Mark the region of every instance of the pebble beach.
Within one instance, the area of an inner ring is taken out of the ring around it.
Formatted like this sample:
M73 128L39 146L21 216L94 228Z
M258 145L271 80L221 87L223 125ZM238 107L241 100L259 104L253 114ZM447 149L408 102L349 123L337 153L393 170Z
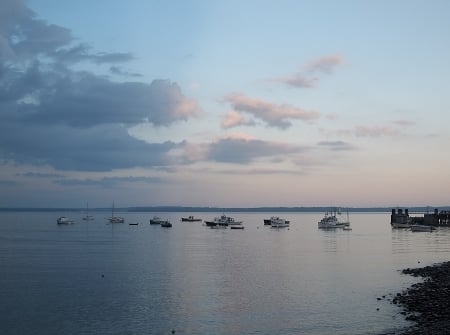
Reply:
M412 285L407 289L402 292L398 293L392 297L391 303L398 305L403 309L402 314L406 315L406 319L414 322L414 325L394 334L397 335L419 335L423 334L432 335L441 335L450 334L450 262L446 262L420 268L409 268L402 270L403 274L411 275L415 277L423 277L423 281Z

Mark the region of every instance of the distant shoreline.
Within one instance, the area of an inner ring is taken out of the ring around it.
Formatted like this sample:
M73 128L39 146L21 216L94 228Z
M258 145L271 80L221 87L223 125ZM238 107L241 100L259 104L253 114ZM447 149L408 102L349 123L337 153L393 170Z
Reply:
M227 208L221 207L198 207L176 206L143 206L141 207L130 207L114 208L119 212L175 212L179 213L208 212L227 212L272 213L276 212L281 213L322 213L330 210L333 206L327 207L250 207L246 208L236 207L231 207ZM38 208L12 207L8 208L0 208L0 212L85 212L87 208ZM394 206L392 207L339 207L341 212L358 213L390 213L393 208L398 208ZM450 206L440 206L436 207L424 206L422 207L404 207L409 209L409 214L421 214L433 211L434 208L438 208L441 210L450 210ZM109 212L112 208L89 208L89 212Z

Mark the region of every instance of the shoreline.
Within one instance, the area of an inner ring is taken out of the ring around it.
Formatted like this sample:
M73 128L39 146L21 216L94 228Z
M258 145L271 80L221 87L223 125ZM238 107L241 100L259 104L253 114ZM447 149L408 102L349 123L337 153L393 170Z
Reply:
M416 283L399 293L393 296L391 303L400 306L402 310L401 314L405 315L406 320L414 322L414 325L393 333L388 333L384 335L420 335L424 334L431 335L435 335L450 334L450 261L420 268L409 268L402 270L402 274L407 274L416 277L422 277L423 281Z

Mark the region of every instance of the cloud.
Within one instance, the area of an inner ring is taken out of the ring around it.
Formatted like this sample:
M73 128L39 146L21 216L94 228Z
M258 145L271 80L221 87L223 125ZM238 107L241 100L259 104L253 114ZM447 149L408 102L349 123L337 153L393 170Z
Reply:
M268 126L284 129L292 126L291 120L301 120L306 122L314 120L320 117L319 113L315 111L307 111L303 109L287 105L279 105L264 101L247 97L241 94L232 94L226 97L225 96L225 101L231 104L232 108L236 111L248 113L252 115L256 118L260 119L267 123Z
M33 178L41 178L45 179L50 178L64 178L64 175L60 174L52 173L41 173L31 172L28 172L24 173L17 173L16 176L30 177Z
M317 78L306 78L302 73L298 73L290 77L286 77L278 78L277 81L281 82L293 87L300 88L311 88L315 87L318 80Z
M338 54L334 54L336 55L331 55L322 57L312 61L302 66L302 71L299 72L291 76L283 77L275 79L275 81L280 82L292 87L299 88L311 88L316 87L319 80L317 77L309 77L310 75L319 74L331 74L334 70L336 68L344 63L344 57Z
M234 138L223 138L209 145L208 159L220 162L243 164L251 163L251 162L260 158L266 158L276 156L282 156L295 153L303 152L306 148L298 146L294 146L254 139Z
M250 126L252 126L256 124L254 121L249 119L234 111L229 111L225 116L222 122L222 128L226 129L235 127L243 125Z
M370 137L391 136L396 136L400 134L398 130L391 127L386 127L374 126L370 127L364 126L356 126L355 129L355 135L359 137Z
M149 123L156 127L164 127L199 115L201 109L196 101L185 96L178 84L166 79L155 79L149 83L134 81L113 81L103 75L93 72L96 67L83 70L83 63L106 64L116 74L137 77L131 72L124 73L116 64L132 61L135 57L130 53L115 53L95 52L89 45L82 43L74 44L74 39L69 29L38 19L36 13L26 6L26 1L6 0L0 3L0 159L20 164L48 165L58 170L101 171L139 167L161 168L175 163L171 153L183 145L169 141L161 143L148 143L131 136L127 129L140 123Z
M328 148L329 150L336 151L345 151L354 150L355 148L354 146L346 142L342 141L322 141L317 144L320 146Z
M308 72L311 72L315 73L319 72L327 74L329 74L333 72L335 68L344 64L344 57L338 54L334 54L336 55L331 55L322 57L312 61L304 65L304 69Z
M121 67L115 66L111 66L109 69L112 74L118 75L126 77L142 77L142 75L138 73L135 73L123 70Z
M106 177L99 179L63 179L54 182L57 184L67 186L99 186L105 188L110 188L118 184L129 183L145 183L150 184L161 183L164 179L157 177L134 177L131 176L127 177Z
M43 87L35 87L38 92L34 95L37 103L33 108L26 106L29 111L22 121L35 123L39 122L49 124L63 124L75 127L90 127L102 124L125 124L132 126L140 123L149 122L156 126L168 126L174 122L196 116L200 113L200 108L196 102L185 97L176 83L172 83L167 80L155 80L150 84L139 82L116 82L88 73L78 73L74 78L64 77L53 77L52 82ZM38 72L36 80L39 83L45 80L45 74Z
M155 167L169 165L173 162L168 153L180 145L169 141L162 143L148 143L130 136L124 127L116 126L99 126L86 129L76 129L68 127L54 126L43 127L38 125L24 127L20 124L0 123L0 152L4 158L22 164L48 165L58 170L97 171L111 171L115 169L123 169L137 167Z
M399 126L411 126L416 124L416 122L409 120L397 120L393 121L393 123Z

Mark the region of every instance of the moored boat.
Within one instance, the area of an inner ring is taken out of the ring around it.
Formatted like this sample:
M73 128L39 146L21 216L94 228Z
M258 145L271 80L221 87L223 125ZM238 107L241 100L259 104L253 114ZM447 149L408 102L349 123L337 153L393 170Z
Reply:
M242 221L236 221L234 218L226 216L224 214L219 217L216 217L212 220L204 220L204 221L206 225L211 227L218 226L224 226L241 225L242 223Z
M344 228L342 227L349 226L349 220L345 221L339 218L340 212L336 210L331 210L333 211L326 212L324 216L318 223L318 228L325 229Z
M107 218L110 223L124 223L125 221L126 220L122 217L116 216L114 214L115 207L113 202L112 208L112 212L111 217Z
M410 226L411 231L416 232L432 232L435 228L431 226L427 225L423 225L415 224Z
M69 219L69 218L65 216L62 216L57 218L57 224L71 224L74 222Z
M149 220L149 223L152 224L160 224L162 220L160 217L156 216L155 216Z
M264 219L264 225L271 225L272 221L274 220L278 220L281 218L277 216L272 216L268 219ZM289 221L287 220L284 221L287 223L289 223Z
M276 217L271 219L271 227L274 228L282 228L289 227L289 221L278 217Z
M173 226L172 225L170 221L166 219L164 219L160 221L161 228L162 227L168 228Z
M195 216L189 216L187 217L183 217L182 216L181 221L186 222L195 222L202 221L202 219L198 218L193 217Z

